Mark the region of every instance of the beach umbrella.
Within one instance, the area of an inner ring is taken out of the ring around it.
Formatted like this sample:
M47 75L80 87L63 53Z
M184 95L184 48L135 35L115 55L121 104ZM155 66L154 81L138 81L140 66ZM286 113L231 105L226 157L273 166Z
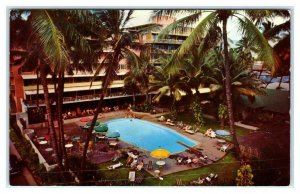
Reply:
M107 132L108 130L108 126L106 125L99 125L101 126L97 126L94 128L96 132Z
M161 159L168 158L171 154L168 150L160 148L158 149L156 149L151 152L150 155L155 158Z
M109 138L113 138L120 137L120 133L115 131L116 132L110 132L105 135L105 136Z
M91 119L87 117L84 117L79 120L82 122L87 122L91 121Z
M92 122L91 121L89 122L86 123L87 126L91 126ZM100 123L101 122L96 121L95 126L98 126Z

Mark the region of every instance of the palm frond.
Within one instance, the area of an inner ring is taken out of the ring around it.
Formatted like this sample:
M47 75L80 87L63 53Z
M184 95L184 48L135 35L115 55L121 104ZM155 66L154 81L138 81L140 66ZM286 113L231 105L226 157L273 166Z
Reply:
M279 66L280 61L277 55L273 50L264 36L253 23L249 19L245 17L242 19L239 17L237 17L240 24L240 29L246 38L248 39L255 45L259 48L258 53L261 60L264 61L268 68L269 67L272 71L272 73L275 73Z
M190 51L191 47L197 43L201 42L201 41L205 36L211 27L215 25L218 20L217 19L217 13L213 12L212 12L198 24L188 37L182 44L178 52L178 56L179 58L183 57L186 53Z
M122 22L121 27L122 28L124 28L126 25L130 20L131 18L132 20L132 16L134 12L134 10L129 10L126 15L126 18L125 16ZM125 13L126 12L122 13L125 14Z
M199 11L191 15L189 15L178 20L172 23L166 27L159 33L158 38L159 39L163 38L173 32L177 32L182 33L186 32L186 27L190 26L199 20L202 14L202 13L199 9Z
M41 45L42 45L44 53L48 59L50 64L53 66L53 69L65 69L66 66L69 62L69 57L65 47L65 43L63 34L58 30L53 21L51 17L46 10L43 11L33 11L32 14L33 14L32 25L33 31L38 34L39 40Z

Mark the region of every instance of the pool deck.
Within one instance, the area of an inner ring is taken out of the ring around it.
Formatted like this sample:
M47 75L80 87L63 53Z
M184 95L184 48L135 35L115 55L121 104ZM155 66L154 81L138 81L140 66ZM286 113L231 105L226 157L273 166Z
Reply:
M163 115L161 114L153 115L146 113L133 112L138 118L144 120L159 124L163 126L168 127L181 134L189 138L198 142L198 144L194 147L200 148L203 155L207 156L207 161L199 165L176 165L176 156L170 157L172 158L163 159L167 164L162 168L160 168L161 171L160 176L171 174L176 172L188 170L208 165L219 160L224 157L226 153L219 150L218 142L218 138L212 138L206 137L201 133L190 134L174 126L167 125L163 122L158 122L157 117ZM95 163L100 163L112 160L118 152L115 150L109 149L107 145L100 143L95 143L92 153L89 157L90 160ZM140 154L141 158L146 165L151 160L153 164L153 169L149 170L144 166L147 172L154 176L154 170L160 169L156 164L157 159L150 156L150 152L146 151L122 141L120 141L120 149L132 149L137 150ZM80 122L80 118L76 118L72 119L64 120L65 132L68 136L82 136L84 140L84 135L81 130L79 126L86 123ZM112 119L123 118L128 114L128 111L121 110L119 111L105 113L103 118L97 119L102 123ZM41 124L30 125L29 128L34 128L39 137L40 136L45 135L47 132L45 125L43 128ZM73 152L70 154L78 155L82 153L79 150L79 145L74 145ZM195 154L191 153L187 151L177 154L181 156L195 157ZM106 146L108 151L104 152L99 152L98 150L102 149ZM230 148L234 147L230 143ZM90 119L94 116L89 116Z

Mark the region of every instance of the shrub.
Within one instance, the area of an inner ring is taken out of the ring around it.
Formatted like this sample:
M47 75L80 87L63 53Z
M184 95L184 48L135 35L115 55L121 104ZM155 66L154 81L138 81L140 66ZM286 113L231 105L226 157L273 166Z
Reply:
M192 113L193 111L193 116L196 122L199 127L203 127L205 123L204 122L203 114L202 109L200 102L200 100L199 100L196 98L195 98L192 103L191 105Z
M255 183L252 180L254 176L252 172L252 168L251 168L250 164L245 164L247 163L243 164L242 164L240 168L239 168L237 172L236 183L237 186L251 186Z
M152 106L149 102L145 102L143 105L143 112L150 112L152 108Z

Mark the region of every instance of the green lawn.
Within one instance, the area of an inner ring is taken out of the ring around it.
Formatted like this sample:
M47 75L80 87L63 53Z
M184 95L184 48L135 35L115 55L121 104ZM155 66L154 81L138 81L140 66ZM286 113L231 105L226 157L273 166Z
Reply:
M224 158L217 162L201 168L170 174L163 177L164 181L154 177L146 172L136 172L139 173L145 173L145 178L141 185L144 186L175 186L177 180L181 179L183 185L189 185L190 181L197 180L199 176L204 177L212 173L216 173L220 176L217 180L213 181L212 185L234 185L234 181L236 176L237 169L239 168L239 163L234 156L233 153L228 153ZM107 170L107 166L118 162L107 162L98 165L98 168L101 174L102 179L112 183L112 185L134 185L128 183L128 174L131 169L123 166L122 168L116 169L111 171ZM125 165L125 159L119 160Z

